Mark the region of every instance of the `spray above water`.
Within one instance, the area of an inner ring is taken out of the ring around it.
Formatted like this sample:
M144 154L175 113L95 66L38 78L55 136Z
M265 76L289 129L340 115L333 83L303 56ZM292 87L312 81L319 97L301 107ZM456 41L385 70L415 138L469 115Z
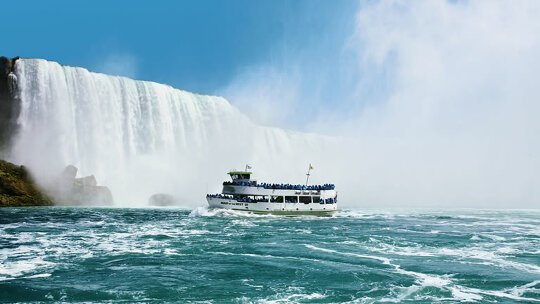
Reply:
M267 172L269 177L287 175L293 164L318 151L321 143L319 137L259 126L255 124L221 97L197 95L160 84L90 72L86 69L62 66L57 63L36 59L22 59L17 62L16 70L22 102L20 115L18 120L19 128L11 152L11 159L15 162L27 165L41 183L45 185L59 174L66 165L72 164L79 168L81 176L92 175L112 190L117 205L145 205L149 197L157 193L169 194L180 202L198 206L204 202L204 194L208 185L218 185L226 171L237 164L248 162L256 164L259 172Z

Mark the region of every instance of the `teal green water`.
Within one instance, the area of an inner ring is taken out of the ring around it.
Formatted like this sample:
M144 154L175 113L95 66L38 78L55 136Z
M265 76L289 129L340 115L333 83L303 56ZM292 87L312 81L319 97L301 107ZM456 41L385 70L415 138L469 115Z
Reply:
M328 218L261 216L220 211L163 209L36 208L8 208L0 210L0 302L87 302L268 303L377 303L385 302L437 303L466 301L484 303L540 303L540 211L384 211L344 210Z

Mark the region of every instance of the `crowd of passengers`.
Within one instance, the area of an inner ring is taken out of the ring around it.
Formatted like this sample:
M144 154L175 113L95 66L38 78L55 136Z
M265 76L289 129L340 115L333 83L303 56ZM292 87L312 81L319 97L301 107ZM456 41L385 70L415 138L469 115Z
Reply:
M278 184L262 183L255 185L251 182L241 181L226 181L222 183L225 185L249 186L264 187L262 188L269 189L292 190L314 190L318 191L323 190L335 190L335 184L311 185L307 185L309 186L304 185L282 184Z
M316 191L325 190L332 190L336 189L334 184L312 185L307 185L309 186L304 185L282 184L276 184L262 183L256 186L262 187L266 189L280 189L301 190L318 190Z
M205 196L215 198L231 199L234 197L230 195L216 194L208 194Z
M250 202L254 203L259 202L268 202L268 198L264 198L262 197L253 199L246 196L247 197L237 196L228 195L218 194L207 194L207 197L221 198L226 199L233 199L239 202Z
M218 194L207 194L207 197L209 197L227 199L233 199L239 202L253 203L262 202L267 202L270 200L267 198L262 197L258 198L252 198L245 196L237 196ZM320 202L322 204L330 204L334 203L334 199L332 198L329 198L325 199L321 199ZM287 199L286 203L298 203L298 201L288 201ZM278 201L270 201L273 202L280 202Z

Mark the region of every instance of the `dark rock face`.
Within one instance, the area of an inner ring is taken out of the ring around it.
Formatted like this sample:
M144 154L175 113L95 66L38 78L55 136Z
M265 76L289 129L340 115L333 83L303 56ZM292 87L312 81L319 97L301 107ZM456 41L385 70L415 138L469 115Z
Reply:
M71 165L68 165L64 170L61 175L62 180L63 179L74 180L76 177L78 170L75 166Z
M18 57L11 59L4 57L0 57L0 155L5 154L6 150L9 146L12 136L16 132L17 126L17 120L20 110L20 98L18 89L17 79L14 72L16 62L19 58Z
M31 206L43 206L52 205L51 199L42 192L35 184L27 170L22 166L18 166L0 159L0 207Z
M149 205L158 206L169 206L178 205L178 200L173 196L168 194L162 193L158 193L151 196L148 201Z
M76 177L78 170L75 166L68 165L61 174L54 192L54 195L61 204L68 205L113 205L113 197L111 191L106 186L97 186L97 181L94 175L78 178Z

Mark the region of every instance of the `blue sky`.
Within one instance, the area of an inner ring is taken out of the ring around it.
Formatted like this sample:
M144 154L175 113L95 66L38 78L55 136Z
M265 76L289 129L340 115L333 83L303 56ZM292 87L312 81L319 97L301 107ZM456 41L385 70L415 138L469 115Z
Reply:
M267 62L277 66L290 64L299 50L311 49L309 56L313 60L334 60L327 55L338 52L348 33L344 28L351 26L358 1L337 1L313 0L288 1L282 0L253 1L245 0L218 1L214 0L182 1L30 1L17 1L17 8L2 17L4 41L0 49L1 55L45 58L68 65L85 67L95 71L123 74L136 78L164 83L190 91L211 94L217 93L246 68ZM110 69L111 61L119 61L120 68Z

